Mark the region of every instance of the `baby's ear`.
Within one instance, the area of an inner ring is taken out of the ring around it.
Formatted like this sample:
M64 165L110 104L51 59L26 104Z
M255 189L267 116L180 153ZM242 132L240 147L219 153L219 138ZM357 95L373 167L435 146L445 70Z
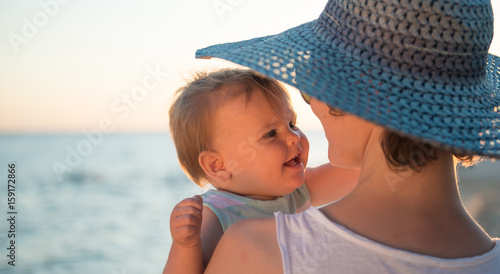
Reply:
M209 178L216 180L218 182L222 182L226 181L231 178L231 173L227 168L221 156L218 152L210 151L204 151L199 154L198 160L201 167Z

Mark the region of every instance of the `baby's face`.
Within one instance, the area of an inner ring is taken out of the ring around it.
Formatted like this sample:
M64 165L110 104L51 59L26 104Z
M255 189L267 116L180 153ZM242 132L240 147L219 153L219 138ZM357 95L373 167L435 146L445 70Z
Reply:
M243 95L237 97L224 104L216 113L216 128L214 144L215 150L221 154L226 168L230 171L232 176L229 183L220 188L242 195L264 200L274 199L292 192L304 183L304 173L308 158L309 146L308 140L301 130L295 126L295 114L289 107L285 108L285 119L278 117L273 111L271 107L261 92L253 92L249 100Z

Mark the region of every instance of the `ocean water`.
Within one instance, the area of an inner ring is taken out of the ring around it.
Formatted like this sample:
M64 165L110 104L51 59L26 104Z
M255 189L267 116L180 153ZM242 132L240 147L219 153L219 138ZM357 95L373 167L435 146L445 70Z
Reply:
M188 181L178 166L174 149L168 134L132 135L107 135L100 139L94 136L94 144L85 135L0 136L0 179L2 184L0 198L3 217L1 223L0 273L161 273L170 248L169 217L171 209L181 198L202 192L194 184ZM8 265L7 230L10 225L7 221L7 175L9 163L16 163L16 255L15 266Z
M0 273L118 273L161 273L170 248L169 215L174 205L184 198L205 191L188 180L179 167L172 142L168 134L116 134L103 136L78 134L74 135L0 135L0 228ZM499 163L487 162L473 168L460 170L461 190L465 205L492 236L500 236L500 218L497 200L500 200ZM310 140L311 146L309 165L314 166L325 162L327 145L322 132L306 132ZM8 164L15 164L15 191L10 191L16 199L13 210L8 208L8 181L9 169ZM10 240L15 240L15 249L10 248ZM15 221L13 228L8 220L13 216ZM13 249L16 257L8 258ZM15 258L15 266L7 264Z

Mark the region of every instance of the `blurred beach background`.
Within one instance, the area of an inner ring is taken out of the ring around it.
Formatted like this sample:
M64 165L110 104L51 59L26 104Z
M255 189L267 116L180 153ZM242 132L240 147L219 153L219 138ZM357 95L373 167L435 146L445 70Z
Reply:
M217 43L240 40L276 33L316 18L327 1L276 0L272 1L256 0L116 1L107 2L67 0L10 1L0 0L0 179L0 269L1 273L160 273L167 258L170 245L169 216L171 209L181 199L204 191L188 180L178 165L174 148L168 132L167 110L174 91L195 71L235 65L222 61L193 60L195 49ZM498 160L459 170L461 195L468 210L491 236L500 236L500 164ZM296 91L291 90L292 100L298 114L298 124L308 135L311 145L309 165L314 166L325 162L327 144L318 121ZM9 228L7 177L10 163L16 164L16 266L8 266ZM500 39L497 34L489 51L500 56ZM500 15L500 5L493 0L494 10ZM499 20L495 20L496 29L500 29Z

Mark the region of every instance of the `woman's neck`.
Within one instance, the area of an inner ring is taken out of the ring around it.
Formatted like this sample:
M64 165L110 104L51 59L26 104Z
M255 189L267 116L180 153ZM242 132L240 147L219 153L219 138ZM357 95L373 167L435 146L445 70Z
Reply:
M389 167L380 144L380 137L383 131L381 127L376 127L373 132L368 143L363 159L358 186L356 190L361 191L365 190L369 191L370 195L377 194L399 200L402 202L416 204L423 203L432 205L435 202L448 205L461 206L460 198L456 181L455 167L451 153L440 151L436 151L437 159L427 164L419 172L409 169L402 171L396 171Z

